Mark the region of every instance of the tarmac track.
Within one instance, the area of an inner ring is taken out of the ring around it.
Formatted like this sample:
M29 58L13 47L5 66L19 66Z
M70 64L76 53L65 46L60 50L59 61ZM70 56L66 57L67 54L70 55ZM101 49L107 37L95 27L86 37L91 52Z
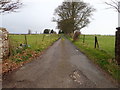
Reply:
M2 82L3 88L114 88L117 86L98 68L83 54L78 50L76 48L71 42L66 39L65 40L59 39L58 41L54 43L54 45L49 48L43 55L32 61L32 62L25 65L18 70L14 72L7 76L5 80L3 80L3 84Z

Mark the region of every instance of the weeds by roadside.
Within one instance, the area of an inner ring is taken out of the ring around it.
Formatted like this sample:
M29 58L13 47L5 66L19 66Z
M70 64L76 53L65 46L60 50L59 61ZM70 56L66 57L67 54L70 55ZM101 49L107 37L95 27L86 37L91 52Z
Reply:
M58 40L59 36L57 35L53 35L54 34L50 35L45 35L44 40L43 42L42 39L43 35L27 35L28 45L31 45L28 47L18 48L20 44L24 43L24 35L12 35L8 36L10 37L10 52L11 54L8 59L4 60L3 59L2 66L2 71L3 75L16 69L24 65L24 64L29 62L35 58L41 55L43 52L45 50L50 46L57 40Z
M114 37L112 36L98 36L100 45L100 48L96 49L94 47L94 36L90 35L86 35L86 39L84 44L82 40L82 37L84 36L81 35L79 40L75 42L71 42L76 46L80 49L80 51L87 55L92 61L98 65L104 70L110 74L113 78L119 82L120 82L120 67L118 66L116 60L115 62L115 58L114 54L115 56L114 45ZM66 37L71 41L72 41L72 38L71 38L67 36Z

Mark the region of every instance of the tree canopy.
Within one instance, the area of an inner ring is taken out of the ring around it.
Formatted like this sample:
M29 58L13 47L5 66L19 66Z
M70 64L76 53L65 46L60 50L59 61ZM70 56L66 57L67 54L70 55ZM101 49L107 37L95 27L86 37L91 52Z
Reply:
M85 27L90 23L90 17L92 16L92 12L96 10L95 9L91 7L88 3L82 2L84 1L79 0L79 2L74 2L74 0L70 2L63 2L62 5L58 6L55 10L55 16L53 21L57 22L58 26L58 29L62 30L64 33L70 33L75 31L76 30L80 30Z
M45 29L43 33L45 34L49 34L50 33L50 29Z

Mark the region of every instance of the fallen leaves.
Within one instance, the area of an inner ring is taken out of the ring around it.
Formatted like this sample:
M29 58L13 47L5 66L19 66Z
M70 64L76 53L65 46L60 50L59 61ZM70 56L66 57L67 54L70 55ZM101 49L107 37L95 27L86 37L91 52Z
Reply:
M37 57L41 54L43 53L37 53L34 51L29 50L25 50L22 54L18 54L12 57L13 58L10 57L9 59L3 60L2 65L2 72L3 76L12 71L17 69L21 67L26 63L30 62L32 60L36 57ZM20 58L24 56L25 57L27 55L29 55L29 58L27 60L23 60ZM21 59L21 61L17 62L13 59Z
M3 60L2 65L2 74L5 75L8 73L21 67L26 63L30 62L30 61L39 56L42 54L43 54L44 50L45 50L51 46L57 39L58 41L58 36L56 35L52 36L49 38L43 41L41 41L41 39L42 35L38 35L37 39L35 40L36 35L28 35L27 38L31 47L24 50L18 50L17 53L13 54L14 56L9 57L9 59ZM24 39L24 35L11 35L12 39L13 38L12 42L13 40L13 44L12 44L15 48L12 48L13 52L14 50L20 43L23 43ZM16 40L17 42L17 43L15 42Z

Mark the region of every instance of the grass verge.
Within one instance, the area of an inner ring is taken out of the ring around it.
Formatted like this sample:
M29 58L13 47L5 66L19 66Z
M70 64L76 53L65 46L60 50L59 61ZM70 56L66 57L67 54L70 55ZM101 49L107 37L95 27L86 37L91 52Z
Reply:
M115 60L115 49L114 51L115 45L115 37L113 36L104 36L98 35L97 38L98 36L98 40L100 47L100 48L95 49L94 46L94 35L86 35L85 38L85 43L83 43L83 37L85 36L81 35L79 41L78 39L75 43L74 41L73 43L76 47L80 49L80 51L87 55L92 61L98 65L104 70L109 73L112 77L120 83L120 68L117 64ZM67 37L71 42L72 40L73 39L67 36Z
M25 35L9 35L10 45L10 55L8 59L4 60L3 59L2 66L2 71L3 75L7 74L7 73L12 71L22 66L26 63L30 62L31 61L35 58L41 55L42 53L43 55L44 50L45 50L51 46L54 42L58 40L59 36L59 35L50 34L46 35L44 34L40 34L42 35L26 35L27 39L27 43L29 46L30 47L17 48L21 45L19 44L24 44L25 42Z

